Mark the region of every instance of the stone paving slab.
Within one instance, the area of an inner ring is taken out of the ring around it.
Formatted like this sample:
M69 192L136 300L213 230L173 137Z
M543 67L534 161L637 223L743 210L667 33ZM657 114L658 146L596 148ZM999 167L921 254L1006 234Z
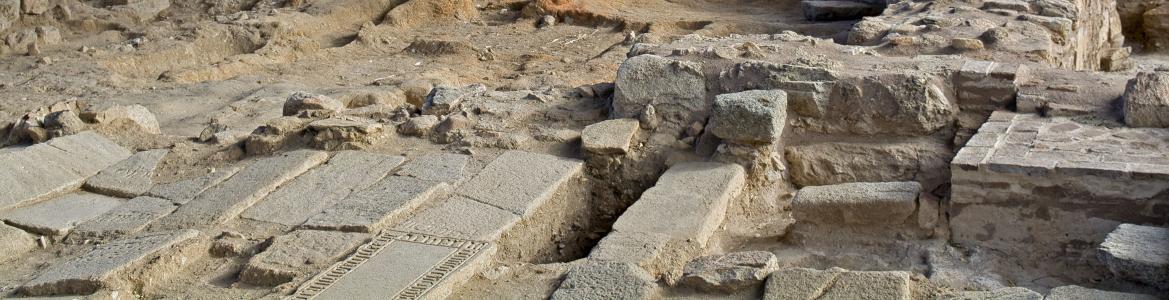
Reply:
M1099 249L1099 259L1115 274L1121 278L1141 282L1164 289L1169 290L1169 228L1136 225L1132 224L1121 224L1105 238Z
M421 211L410 218L395 226L395 230L427 234L466 240L495 241L499 239L503 233L520 221L520 216L508 211L468 198L460 196L455 196L447 199L435 206Z
M206 190L226 180L244 168L243 166L231 166L212 171L202 176L170 183L156 185L145 195L170 200L174 203L179 205L187 203Z
M69 155L65 157L66 165L71 166L80 173L88 177L111 165L127 158L132 154L129 150L98 134L91 132L85 132L49 140L45 144L62 150Z
M590 300L613 299L652 299L655 294L656 284L654 278L636 265L629 263L606 261L587 261L570 270L563 281L552 295L551 300Z
M150 223L174 211L177 207L168 200L154 197L142 196L130 200L92 219L82 222L76 226L66 239L77 242L88 240L109 240L113 238L136 233L144 228Z
M495 248L491 243L412 233L386 231L369 243L362 246L352 255L321 273L301 286L289 299L443 299L450 295L453 290L486 267Z
M586 152L594 154L602 155L623 154L629 151L640 125L638 119L614 119L604 121L587 126L581 131L582 147Z
M161 229L193 228L203 226L213 226L222 224L236 217L245 210L286 182L322 163L328 159L328 154L322 151L306 150L298 150L269 157L256 161L227 180L202 193L189 203L185 204L172 214L159 220L156 225Z
M474 200L509 211L517 215L526 217L545 202L552 198L553 194L563 185L581 174L583 165L581 161L548 155L519 151L507 151L488 164L481 172L457 189L456 193Z
M79 134L56 138L47 142L0 154L0 190L7 191L0 194L0 211L19 206L57 194L67 192L79 186L89 177L116 162L124 159L130 155L129 151L106 138L91 132L84 132Z
M88 179L85 184L86 189L93 192L116 197L131 198L145 194L153 185L154 171L163 158L170 151L166 149L159 149L140 152L99 172L94 176Z
M444 154L431 154L418 157L402 165L394 175L405 176L431 181L444 182L450 184L457 182L465 176L466 167L470 160L470 156L466 155L442 153Z
M834 185L805 187L797 192L792 202L793 216L796 220L824 224L901 224L917 210L917 199L923 187L917 182L894 182L874 183L866 182L864 183L850 183Z
M348 196L352 193L366 188L384 177L406 159L402 157L356 151L340 151L326 163L290 181L244 212L241 217L254 220L276 223L294 227L303 223L309 218Z
M373 232L384 227L395 223L424 203L444 193L448 186L446 183L401 176L388 176L367 189L354 193L318 214L311 217L301 226L305 228L359 232Z
M93 293L112 284L113 277L135 264L149 261L153 257L175 245L197 236L199 231L191 230L179 230L123 239L96 247L94 250L75 258L53 265L20 288L22 293L35 296L55 294L76 294L83 295Z
M837 299L844 300L859 299L906 300L913 299L912 290L913 282L910 278L910 273L899 271L850 271L838 268L819 270L800 268L787 268L774 273L768 278L763 298L768 300L789 299Z
M620 232L646 232L663 234L676 241L693 241L703 246L724 219L728 202L740 193L745 183L745 175L742 167L734 164L714 163L682 163L672 167L659 178L655 186L644 192L638 201L628 208L614 224L613 229Z
M62 236L68 233L80 223L99 216L123 203L122 199L95 194L81 192L60 196L53 199L4 213L0 218L9 224L37 234L52 236Z
M1071 285L1053 288L1044 300L1097 300L1101 299L1116 300L1152 300L1159 299L1158 297L1149 295L1119 292L1091 289L1079 286Z
M320 270L342 258L352 250L366 241L368 234L309 230L297 230L297 231L276 237L268 248L251 258L240 273L240 281L249 284L264 286L274 286L288 282L299 276Z
M4 262L37 248L35 237L18 228L10 226L0 223L0 242L0 257L0 262Z

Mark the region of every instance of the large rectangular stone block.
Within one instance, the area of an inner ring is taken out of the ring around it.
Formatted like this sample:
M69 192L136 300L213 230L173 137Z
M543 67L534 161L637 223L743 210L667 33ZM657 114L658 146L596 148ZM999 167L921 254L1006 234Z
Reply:
M270 222L290 226L300 225L309 218L350 195L351 192L364 189L383 178L405 159L404 157L354 151L341 151L326 163L290 181L244 212L241 217L254 220Z
M249 284L264 286L273 286L289 282L299 276L311 274L339 260L359 245L365 242L368 235L360 233L351 233L309 230L299 230L291 233L279 236L273 239L272 244L262 252L252 257L240 273L240 281Z
M143 229L150 223L174 211L176 207L170 200L144 196L135 198L108 211L92 219L82 222L76 226L66 239L76 242L82 242L88 240L107 240L125 235L133 234Z
M316 215L309 218L302 226L306 228L360 232L374 232L378 229L395 223L419 206L444 193L447 188L447 183L423 180L411 177L391 176L385 178L367 189L356 192Z
M704 245L714 231L723 222L728 203L740 193L745 183L745 175L742 167L734 164L712 163L682 163L672 167L661 176L655 186L644 192L641 196L613 225L613 230L621 232L642 232L663 234L675 241L689 241Z
M118 274L138 264L145 263L174 246L197 236L199 231L191 230L179 230L129 238L102 245L83 255L52 266L25 284L20 289L22 293L30 295L69 294L87 295L104 288L124 288L128 286L120 286ZM157 281L163 278L152 278Z
M520 216L527 216L551 198L560 187L582 174L582 162L550 155L516 151L508 151L496 158L474 177L457 189L456 193L483 203L506 210Z
M923 187L917 182L889 182L887 183L852 183L824 186L806 187L798 191L792 202L793 217L798 221L822 224L887 224L892 225L904 223L917 209L917 199Z
M122 199L84 192L65 195L50 200L14 210L0 215L0 219L5 220L8 224L19 227L34 233L51 236L62 236L68 233L80 223L99 216L123 203Z

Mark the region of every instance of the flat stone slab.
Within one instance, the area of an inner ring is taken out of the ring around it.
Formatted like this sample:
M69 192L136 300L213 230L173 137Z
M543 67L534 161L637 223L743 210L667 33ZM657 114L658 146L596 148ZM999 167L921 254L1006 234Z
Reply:
M583 168L581 161L542 154L519 151L507 151L488 164L481 172L457 189L458 194L477 201L509 211L517 215L526 217L552 197L560 187L581 174Z
M682 278L680 284L706 291L730 293L748 289L757 289L769 275L779 269L778 260L774 254L766 251L745 251L718 255L701 256L690 261L685 265Z
M82 192L64 195L50 200L10 211L0 216L4 220L9 224L37 234L52 236L63 236L80 223L97 217L122 204L122 199Z
M630 150L635 136L639 130L640 127L638 119L614 119L600 122L585 127L581 133L582 146L586 152L601 155L624 154Z
M286 182L316 166L328 159L328 154L322 151L306 150L298 150L269 157L256 161L230 178L202 193L189 203L185 204L172 214L159 220L156 224L162 228L191 228L199 226L213 226L222 224L236 217L245 210Z
M366 189L354 193L318 214L311 217L301 226L305 228L359 232L372 232L400 221L406 214L413 211L419 206L444 193L448 186L446 183L401 176L390 176L385 178Z
M591 251L588 257L590 259L606 261L613 261L633 263L654 274L660 273L657 267L658 258L662 256L668 246L669 237L663 234L657 233L635 232L618 232L614 231L605 236Z
M148 262L158 254L182 242L197 236L199 231L191 230L179 230L123 239L99 246L86 254L52 266L21 287L21 293L35 296L57 294L72 294L85 295L93 293L100 289L117 285L118 274L136 264Z
M796 220L824 224L901 224L916 211L918 196L923 188L916 182L886 182L884 183L850 183L834 185L805 187L797 192L792 202L793 216Z
M129 151L106 138L90 131L77 134L56 138L44 143L34 145L16 150L0 153L0 190L7 191L0 194L0 211L69 191L81 185L86 179L103 169L130 156Z
M181 205L190 201L204 191L226 180L244 168L241 166L233 166L215 170L198 177L170 183L156 185L146 194L149 196L171 200L173 203Z
M1164 289L1169 289L1169 228L1136 225L1132 224L1121 224L1115 230L1108 234L1105 240L1100 246L1099 257L1117 277L1145 283Z
M352 193L366 188L384 177L403 161L404 157L356 151L340 151L326 163L288 182L261 201L244 212L241 217L254 220L276 223L294 227L303 223L309 218L348 196Z
M1011 287L1007 288L1003 288L991 291L964 291L940 296L938 300L1043 300L1043 295L1025 288L1019 287Z
M613 299L652 299L655 295L656 284L654 278L636 265L629 263L605 261L589 261L585 262L569 271L564 280L553 294L551 299L558 300L590 300Z
M452 184L462 179L465 175L466 167L470 160L470 156L466 155L442 153L444 154L433 154L417 157L401 166L395 175L411 177L423 180L441 182Z
M1082 287L1080 286L1070 285L1053 288L1044 300L1095 300L1099 299L1120 300L1154 300L1160 298L1150 295L1118 292L1099 290Z
M520 221L521 217L509 211L461 196L453 196L433 207L421 211L412 217L395 226L395 230L433 235L467 240L494 241L499 239L503 233Z
M703 246L723 220L728 202L740 193L745 183L745 175L742 167L734 164L714 163L682 163L672 167L659 178L655 186L644 192L638 201L628 208L614 224L613 229L619 232L643 232L663 234L676 241L691 241Z
M170 150L164 149L139 152L101 171L86 181L85 188L93 192L116 197L131 198L142 195L149 191L153 185L154 171L163 158Z
M355 248L365 242L368 235L359 233L351 233L309 230L298 230L291 233L276 237L266 250L252 257L240 273L240 281L249 284L265 286L274 286L291 281L297 277L315 272L339 260Z
M18 228L6 225L0 223L0 241L4 241L0 245L0 262L4 262L36 249L37 245L35 237Z
M764 299L887 299L895 300L900 299L912 299L912 283L909 272L895 271L852 271L836 268L821 271L812 269L798 268L789 268L775 272L768 278L764 293Z
M369 243L358 248L355 253L316 276L301 286L290 299L442 299L450 295L454 288L464 283L486 266L495 248L491 243L412 233L386 231Z
M154 197L142 196L130 200L92 219L82 222L76 226L68 236L67 240L78 242L89 240L109 240L113 238L136 233L143 229L150 223L174 211L177 207L168 200Z

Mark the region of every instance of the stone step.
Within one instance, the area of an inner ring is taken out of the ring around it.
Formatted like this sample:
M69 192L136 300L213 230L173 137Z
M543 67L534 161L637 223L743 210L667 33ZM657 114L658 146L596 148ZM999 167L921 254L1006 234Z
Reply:
M1121 278L1145 283L1162 289L1169 290L1169 228L1136 225L1132 224L1121 224L1105 238L1099 249L1099 257L1115 275Z
M153 197L144 196L137 197L106 212L92 219L82 222L76 226L68 236L66 241L81 242L88 240L102 241L136 233L145 228L148 224L173 212L177 207L169 200Z
M131 198L145 194L153 185L154 171L163 158L170 150L161 149L140 152L101 171L87 180L84 186L88 191L116 197Z
M179 205L187 203L206 190L226 180L244 168L241 166L231 166L220 169L214 170L204 175L198 177L170 183L156 185L145 195L170 200L174 203Z
M328 159L328 154L322 151L306 150L298 150L269 157L256 161L230 178L202 193L190 202L182 206L172 214L159 220L151 228L162 229L178 229L220 225L236 217L248 208L286 182L322 163Z
M301 286L289 299L443 299L452 293L454 289L485 268L496 248L492 243L413 233L385 231L369 243L359 247L356 253L319 274Z
M123 204L124 200L97 194L81 192L61 196L29 206L16 209L3 214L0 218L9 224L33 233L50 236L64 236L80 223L97 217Z
M913 299L912 286L912 281L908 272L896 271L852 271L836 268L821 271L812 269L798 268L787 268L771 274L766 283L763 298L767 300L778 299L875 299L904 300Z
M318 214L309 218L301 227L324 230L334 230L354 232L373 232L400 221L405 215L421 205L440 195L444 194L448 186L446 183L419 179L412 177L390 176L385 178L366 189L354 193Z
M89 177L109 166L130 156L129 151L106 138L91 132L87 132L74 135L56 138L49 141L0 154L0 190L7 191L0 194L0 211L19 206L54 195L67 192L79 186Z
M332 264L366 241L369 235L360 233L354 233L308 230L299 230L274 238L271 245L262 252L252 257L244 267L240 274L240 281L244 283L262 286L274 286L292 281L299 276L314 273Z
M864 182L822 186L805 187L797 192L792 202L793 217L798 221L826 224L850 224L861 225L884 224L902 224L917 210L917 200L922 188L918 182Z
M179 230L123 239L96 247L94 250L80 256L52 266L20 287L21 293L34 296L60 294L71 294L84 295L91 294L103 288L133 288L122 281L120 275L134 266L144 263L149 263L155 257L176 245L197 236L199 231L191 230ZM163 278L150 278L154 280L163 280Z
M355 151L340 151L326 163L290 181L244 212L241 217L254 220L270 222L290 226L300 225L312 216L329 207L348 196L354 191L358 191L366 188L384 177L406 159L402 157Z

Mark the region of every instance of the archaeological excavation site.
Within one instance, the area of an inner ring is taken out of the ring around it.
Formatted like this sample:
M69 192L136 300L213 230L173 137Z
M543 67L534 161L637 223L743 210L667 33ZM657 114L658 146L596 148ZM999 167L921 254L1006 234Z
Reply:
M1169 0L0 0L0 299L457 299L577 299L1142 300L1169 299Z

